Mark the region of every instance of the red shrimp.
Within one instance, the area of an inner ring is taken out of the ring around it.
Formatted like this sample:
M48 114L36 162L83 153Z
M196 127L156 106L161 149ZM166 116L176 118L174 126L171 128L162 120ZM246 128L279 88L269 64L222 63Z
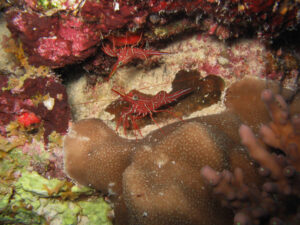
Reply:
M154 123L159 127L158 123L153 119L153 113L165 111L177 117L171 112L165 109L158 110L160 107L173 102L177 100L181 96L185 95L191 92L193 90L190 88L182 90L169 94L165 91L161 91L152 97L142 97L136 94L132 91L127 94L123 94L114 89L111 90L121 96L122 100L129 102L131 105L130 107L126 107L124 111L122 112L120 117L117 122L116 131L117 131L121 122L123 123L124 134L126 135L126 130L129 126L128 119L130 119L134 130L138 130L141 136L143 136L136 122L137 119L140 119L148 115L149 115Z
M109 39L113 44L115 46L120 47L128 45L137 45L142 39L142 33L140 34L132 34L126 33L126 35L120 36L113 36L109 37Z
M106 54L112 57L118 57L118 58L117 62L113 65L112 71L110 72L108 80L111 76L112 76L119 66L125 65L133 59L135 58L144 59L144 60L148 58L148 57L152 55L155 55L170 54L166 52L162 52L151 50L147 50L140 48L132 47L128 47L126 46L122 48L116 49L115 47L111 48L109 45L105 45L102 49Z

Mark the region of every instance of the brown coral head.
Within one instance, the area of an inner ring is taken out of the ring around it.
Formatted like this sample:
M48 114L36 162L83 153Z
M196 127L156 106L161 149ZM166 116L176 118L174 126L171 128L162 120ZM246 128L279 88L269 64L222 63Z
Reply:
M133 150L131 142L121 138L117 135L101 121L96 119L86 119L73 124L69 132L64 141L64 168L69 177L81 184L93 187L107 194L121 194L121 187L122 173L129 164L129 156Z
M223 140L214 138L209 128L196 122L185 122L174 131L162 138L160 142L156 144L150 143L144 146L134 155L132 164L126 169L123 175L123 192L129 216L129 225L173 225L177 224L184 225L230 224L232 219L231 213L220 206L211 197L210 189L205 187L204 181L201 176L200 169L207 164L215 168L221 169L226 164L224 156L218 147L223 144ZM214 211L218 211L219 216L213 218L209 215Z

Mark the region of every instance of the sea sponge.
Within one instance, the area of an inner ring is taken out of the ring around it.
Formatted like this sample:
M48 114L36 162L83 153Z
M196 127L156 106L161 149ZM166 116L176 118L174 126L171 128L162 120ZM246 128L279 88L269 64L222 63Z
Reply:
M42 77L28 78L21 82L22 78L17 78L15 74L7 74L1 70L0 72L0 132L3 135L7 135L6 125L8 125L11 121L18 120L19 116L25 112L34 115L41 120L39 124L42 124L44 131L44 141L46 145L48 142L48 136L54 131L63 134L65 134L68 127L68 123L71 117L70 110L67 100L67 94L65 88L56 77L49 75ZM13 84L21 84L21 87L17 87Z

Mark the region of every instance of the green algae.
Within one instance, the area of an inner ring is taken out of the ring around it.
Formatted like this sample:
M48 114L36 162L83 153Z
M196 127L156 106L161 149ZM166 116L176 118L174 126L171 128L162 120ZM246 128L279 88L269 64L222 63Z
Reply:
M62 8L63 4L67 1L65 0L38 0L38 4L42 6L42 7L46 9L53 8Z
M18 188L22 187L23 191L31 192L37 195L43 196L44 197L48 197L52 196L53 197L58 196L58 191L67 190L63 187L65 182L57 179L53 179L49 180L41 176L36 172L30 172L32 173L27 172L23 172L21 177L18 181L15 186ZM49 190L54 190L58 188L58 189L59 190L52 192L51 194ZM59 188L58 187L62 187L60 188Z
M71 189L72 193L81 194L93 194L95 190L91 188L84 186L73 186Z
M112 225L111 221L108 220L107 216L111 209L108 205L103 199L99 199L99 198L92 201L83 201L79 202L79 204L82 209L82 215L86 216L88 218L88 222L87 225L98 225L96 224L103 225Z
M31 225L50 224L75 225L84 221L84 224L107 225L112 224L107 215L111 209L109 205L104 201L102 197L95 196L95 190L88 187L77 186L65 180L61 180L54 178L48 179L35 172L31 166L31 162L36 159L43 164L49 154L43 149L39 149L42 151L39 157L25 153L19 148L15 148L9 150L4 157L0 159L0 224L25 224Z
M24 171L14 186L14 195L11 187L10 194L0 195L0 209L2 213L0 215L0 222L10 223L35 224L45 224L45 223L66 225L77 224L84 218L87 224L111 225L111 222L107 216L111 208L102 198L95 197L85 200L76 201L64 200L56 197L62 194L65 188L62 184L65 182L57 179L47 179L34 172ZM92 190L91 188L73 186L72 189L77 193L81 193L90 194ZM45 184L50 186L47 188L53 188L62 187L54 194L49 194L45 188Z
M13 172L19 172L24 168L28 167L30 163L30 157L26 155L23 154L21 149L15 149L10 152L4 158L0 159L0 177L3 182L10 182L12 178L11 177Z
M8 152L23 144L24 144L24 139L19 139L12 141L8 141L6 137L0 136L0 151L8 153L6 152Z
M0 184L0 212L6 208L8 207L9 203L9 201L13 193L13 189L3 185L4 184Z
M19 208L21 209L17 209L17 213L16 214L16 209L8 211L1 212L0 215L0 223L7 224L18 224L42 225L47 224L45 219L30 210L27 210L23 208Z

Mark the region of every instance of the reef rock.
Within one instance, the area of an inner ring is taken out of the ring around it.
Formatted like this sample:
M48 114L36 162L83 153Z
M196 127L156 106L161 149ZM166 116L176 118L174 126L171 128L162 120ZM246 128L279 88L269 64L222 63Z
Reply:
M173 35L179 31L184 33L185 29L177 29L187 25L191 28L208 31L208 34L217 36L221 39L227 39L231 37L236 37L247 32L248 28L252 29L257 36L263 36L267 38L277 37L282 31L296 27L299 23L298 15L299 7L298 1L276 1L272 0L266 1L254 1L250 0L239 2L230 0L222 1L202 1L196 0L184 1L164 0L134 1L130 0L116 1L105 0L101 1L91 0L82 1L76 0L39 1L28 0L19 2L14 7L7 11L7 17L8 27L15 39L20 39L29 58L30 63L37 65L47 65L53 68L62 67L68 64L78 63L94 55L103 38L107 38L110 34L115 35L122 29L127 32L142 31L145 35L145 41L156 40ZM177 24L178 20L183 14L187 19L170 28L159 26L172 23Z

